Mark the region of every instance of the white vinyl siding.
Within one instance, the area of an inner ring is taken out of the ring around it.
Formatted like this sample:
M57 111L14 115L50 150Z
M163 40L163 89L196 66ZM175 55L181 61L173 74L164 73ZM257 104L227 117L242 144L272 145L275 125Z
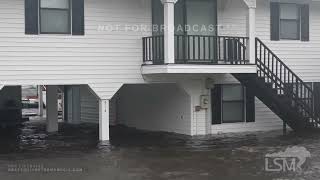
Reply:
M235 36L247 36L247 19L248 7L242 0L238 1L230 1L218 0L218 35ZM283 123L281 119L276 115L257 98L256 97L255 104L255 117L256 115L255 122L251 123L236 123L216 125L211 125L211 134L223 133L236 132L257 131L272 130L281 129ZM257 34L260 39L262 33L264 42L267 37L269 43L270 41L270 11L269 7L270 1L261 0L257 0L257 8L256 12L257 16L256 22ZM240 83L234 79L231 75L227 74L214 75L215 83L220 84L229 84ZM264 27L260 28L263 23ZM262 6L268 6L266 7L260 7ZM319 81L320 79L320 73L319 75ZM263 11L264 15L261 14ZM320 18L320 12L319 15ZM319 33L320 36L320 30Z
M319 10L320 6L320 2L311 2L310 6L310 41L305 42L299 41L284 40L278 41L270 41L270 4L262 0L258 0L256 15L257 16L256 23L257 36L283 61L291 69L301 78L306 82L320 81L320 63L319 59L320 55L320 12Z
M275 114L264 104L257 98L255 98L255 122L245 123L232 123L228 124L212 125L211 128L211 132L212 134L223 133L238 132L257 131L264 131L281 129L283 124L283 121ZM240 83L234 78L228 74L223 74L215 76L216 83L219 84L229 84Z
M164 84L156 83L158 84L138 85L129 85L123 86L119 92L118 107L117 111L119 111L118 123L140 129L154 131L163 131L191 135L191 126L190 122L191 116L191 103L190 97L185 91L174 84Z
M53 85L88 84L99 97L105 99L110 99L114 94L124 83L131 84L146 83L141 74L142 52L142 37L151 35L151 32L135 31L115 31L99 30L99 26L116 25L151 25L151 6L149 0L85 0L85 36L53 35L25 35L24 28L24 0L3 0L0 7L0 83L8 85L29 85L34 84ZM320 10L320 2L313 2L310 8L310 42L294 42L290 41L270 42L270 1L258 0L256 15L256 23L257 35L264 42L296 73L305 81L320 81ZM195 111L195 106L199 105L200 95L207 94L204 83L206 77L194 78L193 76L187 77L182 75L178 78L193 79L184 83L191 98L190 107L190 117L185 116L183 125L179 124L171 128L178 132L195 135L208 133L208 119L211 123L207 110ZM242 0L232 1L218 0L218 35L246 36L246 28L248 8ZM270 130L282 127L282 121L256 98L256 122L213 126L209 125L212 133L257 130ZM82 100L83 104L81 108L92 111L83 115L83 120L90 121L97 118L96 102L91 96ZM237 82L228 75L214 75L215 83L225 84Z
M98 98L89 90L88 86L80 86L80 122L83 123L99 123L99 105Z
M100 25L103 26L120 24L121 25L151 25L151 14L150 1L132 0L85 0L85 36L55 35L25 35L24 30L24 0L5 0L1 3L0 10L0 83L6 83L7 85L54 84L89 84L92 89L103 99L110 99L117 90L121 87L123 83L144 83L140 70L142 62L142 37L151 35L151 32L133 31L108 31L98 30Z

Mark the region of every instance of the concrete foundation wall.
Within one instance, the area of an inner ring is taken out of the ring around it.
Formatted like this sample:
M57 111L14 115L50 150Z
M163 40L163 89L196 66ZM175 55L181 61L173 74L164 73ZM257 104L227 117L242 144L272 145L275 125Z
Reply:
M191 135L201 135L210 134L210 129L208 129L209 125L208 122L210 121L211 122L209 114L210 109L200 109L196 110L196 107L201 105L200 104L201 100L200 99L201 95L209 95L209 91L205 88L205 83L203 78L199 77L200 78L191 78L187 80L183 80L179 81L179 85L186 91L191 98L191 103L189 107L189 109L191 113Z
M155 131L161 131L172 132L191 135L191 113L190 109L191 101L190 96L182 89L175 84L145 84L143 85L126 85L121 88L119 92L118 107L119 115L118 119L120 123L130 127L134 127L139 129Z
M191 99L190 105L189 107L191 115L191 125L190 129L191 131L191 135L201 135L210 134L225 133L236 132L259 131L264 131L281 129L283 123L281 119L276 115L257 98L256 97L255 109L255 113L256 117L255 122L251 123L232 123L217 125L212 125L212 116L211 107L207 109L200 109L200 111L196 111L196 106L200 106L200 99L201 95L206 95L210 96L209 101L211 101L211 95L210 90L206 88L216 84L240 84L232 75L228 74L204 75L194 75L184 75L183 77L180 75L169 75L165 76L163 75L149 76L145 79L150 82L164 83L165 82L178 82L179 86L187 92ZM206 79L211 78L211 83L207 84Z

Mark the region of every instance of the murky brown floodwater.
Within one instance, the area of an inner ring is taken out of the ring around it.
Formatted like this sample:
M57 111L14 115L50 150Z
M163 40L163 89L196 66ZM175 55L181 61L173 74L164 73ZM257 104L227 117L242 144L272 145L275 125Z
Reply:
M245 180L284 179L299 179L316 180L320 179L320 134L297 135L293 134L282 136L280 132L257 133L210 136L202 137L191 137L166 133L153 133L138 131L121 127L112 128L112 141L108 146L99 145L97 139L97 127L89 125L74 126L66 125L61 125L59 134L45 134L45 126L41 123L29 123L17 130L1 130L0 137L0 180L100 180L199 180ZM264 154L284 151L287 147L295 145L305 147L312 155L303 166L303 171L287 173L268 172L264 171ZM57 172L53 169L46 173L45 168L65 168L59 170L75 172ZM40 166L41 172L26 172L29 170L36 171Z

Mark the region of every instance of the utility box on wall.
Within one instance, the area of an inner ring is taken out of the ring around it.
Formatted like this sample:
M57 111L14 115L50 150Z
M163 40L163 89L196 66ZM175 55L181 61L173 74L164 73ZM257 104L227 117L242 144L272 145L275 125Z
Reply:
M200 105L202 109L208 109L209 107L209 102L210 104L209 97L208 95L201 95L200 98L200 102L201 100Z

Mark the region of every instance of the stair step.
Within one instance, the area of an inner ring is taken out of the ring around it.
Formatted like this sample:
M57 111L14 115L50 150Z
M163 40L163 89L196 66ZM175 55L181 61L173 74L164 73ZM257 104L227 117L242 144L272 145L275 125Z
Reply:
M257 77L257 80L261 82L261 81L264 82L265 82L265 77Z
M284 94L278 94L278 97L282 99L286 99L291 100Z
M271 83L265 83L265 86L270 89L273 89L272 86L273 88L273 84Z
M278 89L272 89L272 90L274 94L278 94L279 90L278 92Z
M284 95L284 91L280 88L272 88L275 93L276 91L276 94L280 95Z

